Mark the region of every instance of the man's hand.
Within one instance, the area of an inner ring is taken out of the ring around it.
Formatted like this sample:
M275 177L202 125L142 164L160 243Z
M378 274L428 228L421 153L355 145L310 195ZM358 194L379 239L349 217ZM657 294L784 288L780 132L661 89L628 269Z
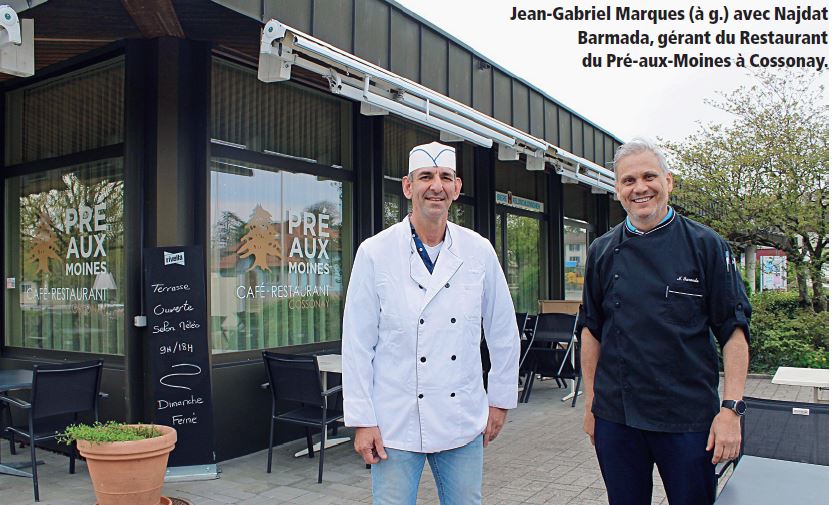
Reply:
M486 429L483 434L483 446L487 447L489 443L496 438L504 425L507 414L507 409L490 406Z
M712 464L716 464L721 461L731 460L737 458L740 452L741 436L740 417L733 412L722 407L720 411L715 417L711 426L710 432L707 444L706 451L715 450L712 459Z
M375 464L382 460L387 460L387 455L384 449L381 434L379 428L375 427L358 427L355 429L354 444L354 449L363 459L366 464Z
M595 445L595 417L590 409L586 407L584 415L583 426L584 432L588 435L590 439L591 445Z

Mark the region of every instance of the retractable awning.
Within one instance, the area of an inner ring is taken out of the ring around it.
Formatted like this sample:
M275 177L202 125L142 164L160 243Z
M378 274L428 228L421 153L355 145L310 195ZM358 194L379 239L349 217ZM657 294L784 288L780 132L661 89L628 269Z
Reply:
M272 19L263 27L259 59L258 78L265 82L276 82L288 80L295 65L315 73L328 80L331 92L361 103L363 115L378 115L392 113L440 131L445 141L464 140L489 149L497 143L499 159L512 160L525 153L528 170L543 170L545 163L549 163L564 177L587 184L596 191L612 193L615 179L612 171L520 130L422 85L359 58L351 54Z

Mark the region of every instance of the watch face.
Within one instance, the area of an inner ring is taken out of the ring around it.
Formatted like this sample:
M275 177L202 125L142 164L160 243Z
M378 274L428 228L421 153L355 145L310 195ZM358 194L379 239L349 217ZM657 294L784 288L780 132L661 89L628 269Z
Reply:
M736 413L740 415L744 415L746 411L746 405L744 401L743 400L739 400L735 403L735 407L734 409Z

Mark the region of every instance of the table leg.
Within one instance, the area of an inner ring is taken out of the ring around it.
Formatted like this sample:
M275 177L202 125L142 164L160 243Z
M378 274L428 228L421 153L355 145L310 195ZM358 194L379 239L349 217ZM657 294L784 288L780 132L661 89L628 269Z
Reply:
M575 396L581 396L582 392L576 390L576 380L572 379L569 379L571 383L571 392L560 400L563 401L561 402L571 400ZM575 355L576 341L574 340L572 344L570 358L574 371L575 369Z
M326 449L342 444L351 440L350 437L339 437L337 438L327 438L325 448ZM328 389L327 380L328 372L321 372L322 389ZM308 455L308 450L306 448L294 454L294 457L299 457ZM321 444L320 441L313 444L313 452L321 450Z

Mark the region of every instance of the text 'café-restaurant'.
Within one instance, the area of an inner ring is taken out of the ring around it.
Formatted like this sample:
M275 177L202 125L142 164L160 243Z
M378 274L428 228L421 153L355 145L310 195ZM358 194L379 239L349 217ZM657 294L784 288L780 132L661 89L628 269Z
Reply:
M625 217L613 196L612 158L619 139L391 0L154 0L150 9L118 0L12 0L24 41L34 45L34 74L25 78L2 74L3 279L0 369L31 368L32 364L104 359L102 418L205 426L217 462L267 447L270 394L257 386L266 381L261 351L308 352L339 348L344 300L354 254L362 240L403 219L409 210L400 185L412 146L438 140L457 148L457 173L463 178L463 193L451 209L451 220L491 239L504 270L517 311L537 313L539 299L580 299L587 245ZM187 366L179 376L199 376L206 386L185 397L167 398L158 393L175 366ZM166 264L187 266L191 280L179 283L159 269ZM165 296L178 298L177 304L155 302ZM184 283L189 292L170 292Z

